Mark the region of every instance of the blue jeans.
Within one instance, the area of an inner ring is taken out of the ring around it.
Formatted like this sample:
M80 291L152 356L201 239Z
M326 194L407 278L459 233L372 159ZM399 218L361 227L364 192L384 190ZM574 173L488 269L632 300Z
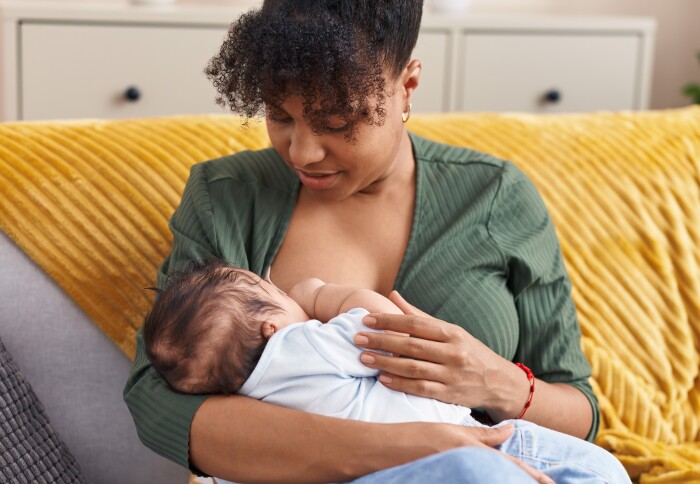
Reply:
M610 453L604 449L584 440L521 420L511 420L498 423L498 427L512 423L516 427L512 436L499 446L499 450L518 459L543 472L558 484L563 483L605 483L616 484L631 483L630 478L621 463Z
M521 420L502 421L497 427L511 423L515 425L514 433L497 449L518 459L543 472L558 484L568 483L585 484L618 484L631 482L625 470L618 460L607 451L586 441ZM395 483L420 484L428 482L471 483L525 483L534 481L526 473L504 456L490 450L476 447L463 447L431 456L400 466L373 473L352 482L358 484L374 484ZM464 423L470 426L484 426L475 421Z
M415 484L436 483L473 484L490 483L509 484L532 483L533 479L515 464L503 456L488 449L477 447L463 447L429 456L403 465L391 468L368 475L353 481L353 484Z

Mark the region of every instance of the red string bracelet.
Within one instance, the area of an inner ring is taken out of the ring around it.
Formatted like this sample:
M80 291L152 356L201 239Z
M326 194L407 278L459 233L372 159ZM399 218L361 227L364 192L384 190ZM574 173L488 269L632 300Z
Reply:
M534 393L535 387L535 378L531 370L525 365L521 363L516 363L514 364L525 372L530 383L529 396L527 401L524 406L522 413L516 418L521 420L531 405Z

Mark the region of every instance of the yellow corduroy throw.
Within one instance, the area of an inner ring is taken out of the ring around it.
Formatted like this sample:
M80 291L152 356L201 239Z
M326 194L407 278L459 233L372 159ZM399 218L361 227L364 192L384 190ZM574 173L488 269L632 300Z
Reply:
M414 132L435 140L470 147L512 160L528 174L540 190L554 219L571 279L583 335L583 346L593 368L593 386L600 400L602 423L597 443L615 453L635 480L647 483L700 481L700 107L666 111L639 113L606 113L552 116L487 114L415 116L408 125ZM245 149L256 149L269 144L262 124L254 122L245 130L237 118L226 116L188 116L120 121L13 123L0 125L0 227L62 287L127 355L133 358L135 333L151 303L151 294L143 288L153 285L157 267L167 254L172 240L166 224L179 200L191 164Z

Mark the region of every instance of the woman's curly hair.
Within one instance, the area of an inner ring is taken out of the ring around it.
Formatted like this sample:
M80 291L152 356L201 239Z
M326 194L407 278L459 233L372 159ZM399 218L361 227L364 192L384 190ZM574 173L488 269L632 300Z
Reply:
M388 95L385 76L397 77L407 64L417 39L422 11L422 0L265 0L262 8L251 10L233 23L218 54L210 60L205 72L218 91L217 103L249 119L263 114L264 105L279 107L289 96L301 96L304 118L316 133L328 132L327 116L336 116L348 124L348 133L352 133L358 122L381 125L386 114L383 106Z

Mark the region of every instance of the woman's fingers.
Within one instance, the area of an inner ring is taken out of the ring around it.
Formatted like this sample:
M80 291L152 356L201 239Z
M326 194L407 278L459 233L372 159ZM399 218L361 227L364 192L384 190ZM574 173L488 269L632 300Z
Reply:
M482 443L490 447L496 447L502 444L513 434L516 427L512 424L499 427L471 427L465 426L465 428L471 429L479 433L478 440Z
M445 344L420 338L408 338L402 335L398 335L383 333L368 333L362 332L356 334L354 338L354 343L364 349L380 351L437 363L444 363L447 359Z
M398 292L394 290L390 293L389 298L392 302L398 306L400 310L404 312L404 314L417 315L417 316L430 317L430 315L417 308L406 301Z
M382 373L379 377L380 382L387 387L393 390L410 394L417 396L435 399L445 401L444 395L447 390L446 385L438 381L422 379L416 379L404 377L391 373Z
M465 427L473 436L476 432L476 439L482 444L489 447L492 450L498 452L513 462L536 481L542 484L554 484L554 481L545 474L529 465L512 456L506 454L494 448L505 442L512 434L514 430L514 425L506 425L506 426L495 428L487 428Z
M517 465L529 475L537 482L543 484L555 484L555 482L545 474L522 461L514 457L507 454L501 452L501 454L513 462Z
M413 359L401 358L370 352L364 352L360 358L361 362L370 368L374 368L389 374L380 376L380 380L384 383L391 383L391 387L396 390L407 391L406 389L410 389L409 393L423 396L427 392L420 391L425 387L427 383L434 383L439 384L442 388L446 370L444 366L435 363L417 360ZM399 377L410 381L404 383L399 381ZM392 378L392 382L388 382L388 378ZM431 391L431 395L436 394ZM396 388L397 385L402 388Z
M450 324L428 316L403 315L380 313L373 313L363 317L363 324L368 327L380 330L388 330L407 334L419 338L433 341L444 342L449 340L454 329L454 325Z

